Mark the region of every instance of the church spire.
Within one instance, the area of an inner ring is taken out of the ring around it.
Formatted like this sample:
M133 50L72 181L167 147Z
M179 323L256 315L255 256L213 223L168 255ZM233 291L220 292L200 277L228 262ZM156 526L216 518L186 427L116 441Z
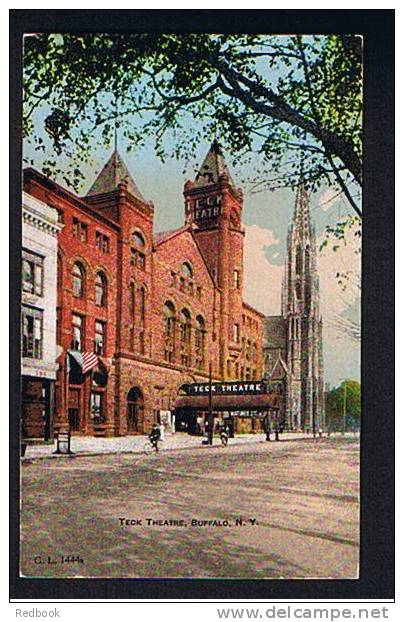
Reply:
M312 231L310 216L310 204L309 193L305 187L302 179L301 179L298 186L296 196L294 213L292 225L294 229L298 231L302 235L311 235Z

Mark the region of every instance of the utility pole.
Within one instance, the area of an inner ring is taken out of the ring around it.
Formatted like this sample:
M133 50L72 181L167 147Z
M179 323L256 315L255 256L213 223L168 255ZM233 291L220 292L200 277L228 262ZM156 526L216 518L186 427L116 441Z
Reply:
M210 359L209 364L209 397L208 408L209 412L208 417L208 444L213 446L213 429L214 425L212 407L212 363Z

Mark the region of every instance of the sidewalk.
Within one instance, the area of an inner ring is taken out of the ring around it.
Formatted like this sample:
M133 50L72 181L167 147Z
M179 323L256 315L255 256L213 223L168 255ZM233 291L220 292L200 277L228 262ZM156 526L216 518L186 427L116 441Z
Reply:
M75 456L91 456L107 454L136 453L142 453L147 436L132 436L105 438L83 437L73 436L71 440L71 449ZM159 446L160 451L203 447L202 442L204 437L198 436L191 436L185 433L178 432L174 434L166 434L164 439ZM54 454L56 447L56 442L51 445L28 445L22 461L29 461L35 459L67 457L65 454ZM265 434L243 434L229 440L229 446L244 444L265 442ZM280 440L297 440L311 437L302 433L284 433L280 435ZM220 437L214 437L214 446L220 446Z

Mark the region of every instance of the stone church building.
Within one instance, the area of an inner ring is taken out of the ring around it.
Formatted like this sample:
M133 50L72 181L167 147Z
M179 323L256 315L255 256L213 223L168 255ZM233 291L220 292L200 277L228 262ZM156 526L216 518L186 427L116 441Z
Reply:
M316 236L310 217L310 207L308 193L301 184L297 192L294 214L287 238L287 252L282 289L281 315L266 317L264 324L264 355L265 377L270 380L282 380L284 386L281 419L283 427L290 430L303 429L324 428L324 403L322 337L322 321L319 308L319 281L316 262Z

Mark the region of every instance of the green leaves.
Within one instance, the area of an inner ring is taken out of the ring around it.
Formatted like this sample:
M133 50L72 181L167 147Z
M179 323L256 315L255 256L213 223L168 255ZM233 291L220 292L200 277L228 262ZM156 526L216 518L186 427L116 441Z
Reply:
M256 177L252 180L254 189L296 187L302 175L307 186L315 191L322 183L345 185L357 179L361 152L362 69L361 40L356 37L334 35L298 36L147 33L135 34L65 34L26 36L24 50L24 130L27 140L35 143L44 130L56 155L63 155L73 168L99 144L106 144L112 140L111 126L116 115L116 101L121 133L129 140L128 149L135 149L149 139L153 140L158 157L192 158L201 140L210 140L217 134L225 148L241 165L248 161L256 164Z

